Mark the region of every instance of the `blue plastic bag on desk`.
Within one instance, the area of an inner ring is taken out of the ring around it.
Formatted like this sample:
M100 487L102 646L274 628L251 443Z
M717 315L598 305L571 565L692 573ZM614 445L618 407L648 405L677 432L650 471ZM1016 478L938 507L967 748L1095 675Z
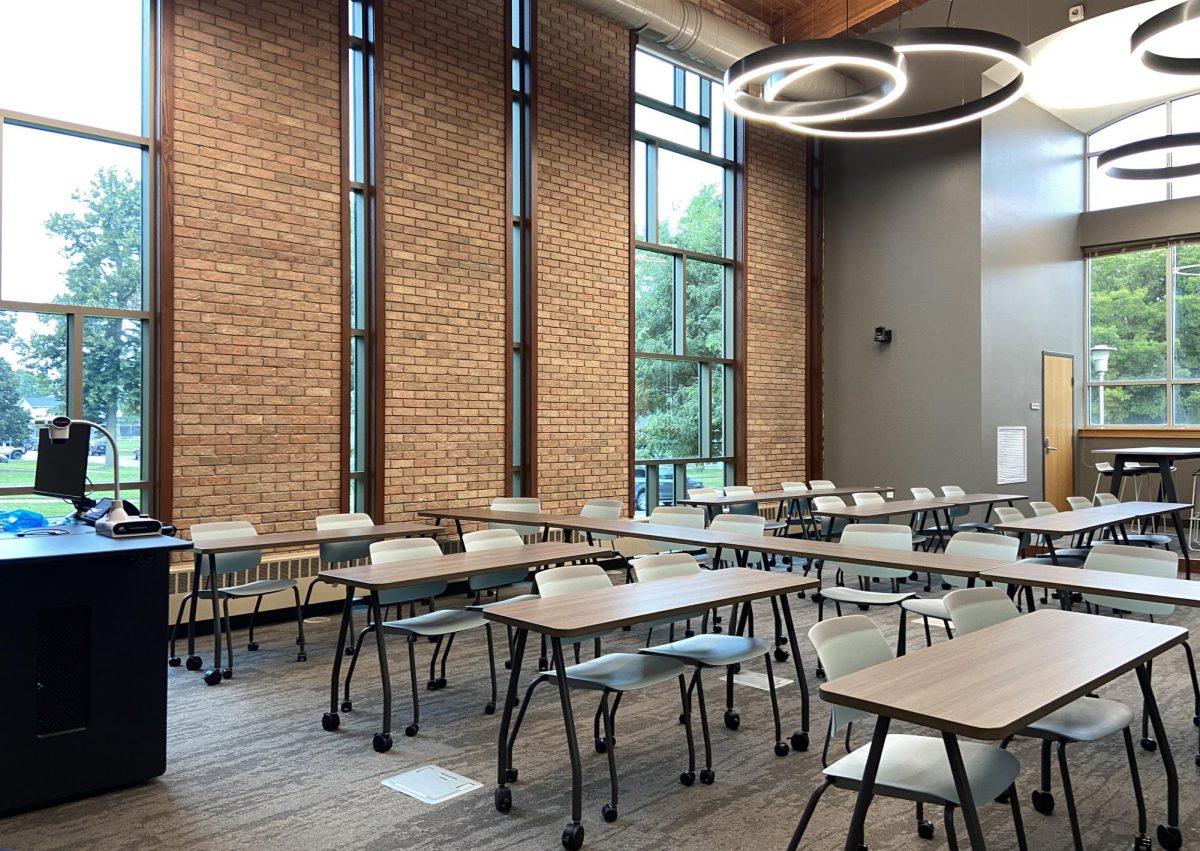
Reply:
M0 531L15 532L33 528L43 527L48 525L47 519L39 513L23 509L18 509L0 515Z

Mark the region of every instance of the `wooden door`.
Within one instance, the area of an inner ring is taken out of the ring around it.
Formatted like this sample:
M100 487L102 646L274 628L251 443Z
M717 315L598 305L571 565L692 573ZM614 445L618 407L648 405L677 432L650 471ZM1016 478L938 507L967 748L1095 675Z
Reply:
M1044 500L1054 503L1060 510L1070 510L1066 498L1074 493L1074 361L1073 356L1043 352L1043 382L1042 397L1043 431L1042 439Z

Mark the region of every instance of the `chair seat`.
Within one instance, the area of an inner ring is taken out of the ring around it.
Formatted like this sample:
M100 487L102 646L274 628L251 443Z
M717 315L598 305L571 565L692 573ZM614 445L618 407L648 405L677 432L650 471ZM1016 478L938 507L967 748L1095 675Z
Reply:
M667 617L647 622L643 625L647 627L652 628L663 626L668 626L675 623L682 623L689 620L700 620L705 616L705 611L694 611L671 617Z
M1020 559L1017 563L1023 563L1051 565L1055 564L1054 560L1048 556L1033 557ZM1083 559L1060 556L1057 562L1058 566L1075 567L1082 567L1084 563Z
M834 586L820 590L824 598L831 601L845 603L873 605L895 605L916 596L913 592L901 592L897 593L868 591L842 586Z
M428 636L441 636L482 627L487 623L480 612L466 609L447 609L432 612L405 619L383 622L384 632L390 632Z
M1135 545L1158 546L1169 546L1171 542L1171 537L1161 534L1140 533L1128 535L1128 540L1130 544ZM1125 538L1121 538L1119 543L1124 543Z
M677 659L689 664L710 667L717 667L736 664L762 656L768 652L768 642L760 638L723 634L702 634L670 643L642 649L640 653Z
M523 601L540 599L539 595L533 594L523 594L509 598L486 603L473 604L465 608L471 611L481 611L498 606L502 606Z
M995 532L994 524L983 522L969 522L967 523L957 524L955 528L958 531Z
M951 620L948 611L942 599L938 598L910 598L901 603L902 608L919 616L946 621Z
M765 531L774 531L782 529L786 527L787 523L783 521L768 520L764 525Z
M899 734L890 734L886 737L876 781L876 795L937 803L960 804L943 742L940 738ZM1020 765L1015 756L995 746L959 740L959 745L974 800L978 804L994 799L1011 786L1020 771ZM824 769L824 774L842 788L857 789L866 766L870 745L864 745Z
M565 673L568 683L576 687L625 691L652 686L676 678L686 672L684 664L672 658L636 653L610 653L566 668ZM551 669L545 676L552 681L557 681L557 673Z
M1074 741L1094 741L1115 733L1129 726L1134 718L1134 711L1122 702L1101 698L1084 697L1074 701L1029 725L1021 734L1052 739L1064 738Z
M219 589L220 595L224 597L237 598L258 596L291 589L297 587L297 581L290 579L274 579L270 580L258 580L236 586Z

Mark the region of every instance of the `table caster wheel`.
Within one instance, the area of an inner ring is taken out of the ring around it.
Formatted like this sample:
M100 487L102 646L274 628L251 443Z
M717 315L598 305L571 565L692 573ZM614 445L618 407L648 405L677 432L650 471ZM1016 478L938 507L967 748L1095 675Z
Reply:
M247 644L247 651L253 652L259 650L259 644L256 642L252 642Z
M340 725L340 716L336 713L324 713L322 717L322 726L325 731L330 732L337 730Z
M512 796L511 791L507 788L496 788L494 795L494 805L496 810L501 813L507 813L511 810L512 804Z
M774 657L776 661L781 663L787 661L789 657L788 651L782 648L776 648L774 652Z
M689 770L681 773L679 779L681 784L686 787L690 787L695 783L696 776L694 771Z
M427 683L427 690L432 691L437 690L438 686L436 680L429 680Z
M737 730L740 725L740 716L738 713L726 710L724 717L724 723L727 728L731 730Z
M204 678L205 683L211 686L214 686L218 684L222 681L222 672L214 669L205 673Z
M941 584L941 589L944 591L949 591L952 587L949 583L943 582Z
M488 702L484 708L484 715L494 715L496 707L494 703Z
M595 748L597 753L602 754L606 753L608 749L608 744L605 737L600 737L595 740Z
M341 704L341 711L345 712L349 712L353 709L352 705L352 701L348 700L344 700Z
M823 668L819 666L814 670L815 677L820 678L825 678L825 672Z
M168 665L171 667L177 667L181 666L182 662L181 657L170 657L168 660Z
M353 647L346 646L344 650L344 655L349 656L354 656L354 651Z
M383 733L376 733L373 738L373 747L376 752L385 753L391 749L393 744L391 734Z
M515 768L506 768L506 781L511 783L517 781L519 774L519 770Z
M777 742L774 747L774 751L777 756L781 757L785 756L789 753L790 749L788 744L783 742Z
M221 674L223 678L227 680L233 678L233 673L232 669L228 668L226 669L222 669Z
M918 835L921 839L930 840L934 838L934 824L930 821L921 821L918 825Z
M307 661L307 657L306 653L299 653L296 658L298 662L303 662Z
M791 749L798 752L806 752L809 746L809 736L808 732L793 733L790 740Z
M1182 834L1178 827L1174 827L1165 825L1159 825L1157 829L1157 838L1160 846L1169 851L1175 851L1182 846Z
M405 731L405 735L408 737L414 737L418 734L419 730L419 725L415 724L410 725L406 726Z
M678 717L678 719L680 724L687 724L687 717L682 712Z
M504 665L505 669L507 670L511 670L512 668L512 661L510 660L505 660Z
M189 656L186 660L185 666L188 671L198 671L202 666L202 658L198 656Z
M609 804L605 804L602 808L602 817L606 823L612 823L616 821L618 817L618 812L616 806Z
M1052 793L1040 790L1035 790L1032 794L1032 803L1036 811L1044 815L1051 815L1055 807L1055 801Z
M1153 846L1149 837L1143 835L1141 836L1135 837L1134 846L1135 851L1151 851Z
M1150 752L1154 752L1157 748L1157 744L1156 740L1149 738L1144 738L1140 740L1140 744L1143 750Z
M582 847L584 839L584 829L582 825L577 823L570 823L564 829L562 835L562 845L570 851L577 851Z
M712 785L715 780L715 772L710 768L705 768L700 771L699 776L702 783L706 785Z

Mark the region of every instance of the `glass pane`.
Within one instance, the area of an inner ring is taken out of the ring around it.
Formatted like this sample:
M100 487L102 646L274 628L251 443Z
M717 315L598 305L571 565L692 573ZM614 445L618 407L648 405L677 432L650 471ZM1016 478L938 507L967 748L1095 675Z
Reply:
M350 78L349 83L351 110L351 118L348 123L351 166L350 181L363 182L365 178L365 137L364 126L365 120L364 91L364 52L357 49L350 49Z
M514 100L512 104L512 115L511 119L512 131L511 147L512 153L512 208L511 212L515 215L521 215L525 212L523 202L524 163L523 126L524 111L520 101Z
M0 108L132 134L142 133L143 51L143 0L57 0L52 4L13 1L0 3ZM46 35L53 32L53 55L47 53ZM55 162L48 154L45 163Z
M654 466L650 468L650 474L656 477L657 484L657 505L673 505L675 501L675 466L670 464Z
M647 469L645 465L638 465L634 467L634 516L646 514L647 504L646 500L647 480Z
M700 403L699 396L699 364L690 362L637 357L635 361L635 456L641 459L693 458L699 454Z
M685 249L720 256L724 255L724 168L666 150L660 150L658 160L658 243L678 246Z
M13 447L8 452L0 452L0 487L32 487L37 457L37 420L66 413L66 358L68 339L65 319L51 315L22 312L2 312L0 316L0 444ZM52 500L55 516L62 517L61 502ZM8 510L14 504L11 500L0 500L0 506Z
M1174 345L1174 374L1176 378L1200 378L1200 244L1176 245L1174 280L1175 292ZM1178 422L1179 411L1177 407L1175 416Z
M1090 381L1111 381L1166 378L1166 253L1164 248L1144 251L1136 251L1096 258L1090 261ZM1108 353L1106 374L1101 375L1096 368L1101 365L1094 349L1098 346L1114 347Z
M523 379L522 374L522 354L520 350L512 351L512 386L511 390L512 406L512 446L513 452L511 463L515 466L520 466L523 455L523 415L525 407L522 396Z
M142 246L143 235L142 150L12 125L3 125L3 168L0 174L0 297L7 300L64 303L107 308L142 309L143 303Z
M368 389L366 347L366 337L355 335L350 340L350 356L349 455L349 471L354 472L363 472L366 467L366 434L367 418L366 393Z
M732 158L732 152L727 153L725 149L726 133L726 116L723 100L723 86L714 82L712 86L711 109L711 143L710 152L715 156Z
M685 268L685 312L686 344L685 355L723 357L725 331L724 326L725 308L723 295L724 287L725 265L692 260L687 260Z
M362 4L361 0L352 0L349 4L349 32L353 37L363 37L362 24Z
M647 250L639 249L635 252L635 351L651 353L674 353L674 329L675 325L674 294L674 259L669 255Z
M350 234L353 248L350 259L350 274L351 318L352 328L363 330L366 326L365 311L366 307L364 295L367 283L365 279L366 269L366 225L365 200L362 191L350 190Z
M1171 105L1171 119L1172 133L1176 134L1192 132L1200 132L1200 94L1195 94L1173 101Z
M1167 181L1157 180L1130 180L1111 178L1097 168L1098 158L1094 157L1088 159L1089 184L1088 191L1088 210L1109 209L1167 199ZM1167 166L1167 157L1165 151L1138 155L1120 161L1121 167L1142 168L1158 168Z
M523 293L524 289L523 270L523 229L521 225L512 225L512 294L511 298L512 306L512 342L519 342L523 340L524 330L523 321Z
M1127 385L1123 386L1089 386L1089 422L1094 425L1166 425L1166 385Z
M710 462L687 465L688 482L687 486L689 490L700 487L721 489L725 486L724 472L725 462Z
M635 143L634 165L635 169L634 192L634 217L635 239L646 241L647 203L647 144L640 141Z
M1171 198L1185 198L1200 195L1200 175L1170 181ZM1172 166L1194 165L1200 162L1200 147L1182 147L1171 151L1171 162Z
M638 103L635 107L635 126L636 130L695 149L699 149L700 129L699 124L669 115L647 106Z
M1192 384L1175 385L1174 412L1174 425L1184 425L1191 426L1200 425L1200 385Z
M690 112L700 114L700 79L698 74L689 71L685 73L685 109Z
M1098 153L1128 143L1167 134L1167 108L1165 104L1160 104L1118 120L1088 136L1088 153Z
M83 348L83 417L106 427L118 441L121 481L133 482L142 478L142 430L143 328L140 320L99 317L84 317ZM95 454L89 463L89 477L94 484L113 481L112 461L109 457L107 439L93 430L92 443Z
M648 96L671 105L674 100L674 65L640 50L635 53L635 77L636 93Z
M711 404L710 441L712 456L718 456L732 455L733 451L732 446L726 449L726 407L727 397L725 391L726 382L731 378L731 369L723 365L715 364L711 368L712 394Z

